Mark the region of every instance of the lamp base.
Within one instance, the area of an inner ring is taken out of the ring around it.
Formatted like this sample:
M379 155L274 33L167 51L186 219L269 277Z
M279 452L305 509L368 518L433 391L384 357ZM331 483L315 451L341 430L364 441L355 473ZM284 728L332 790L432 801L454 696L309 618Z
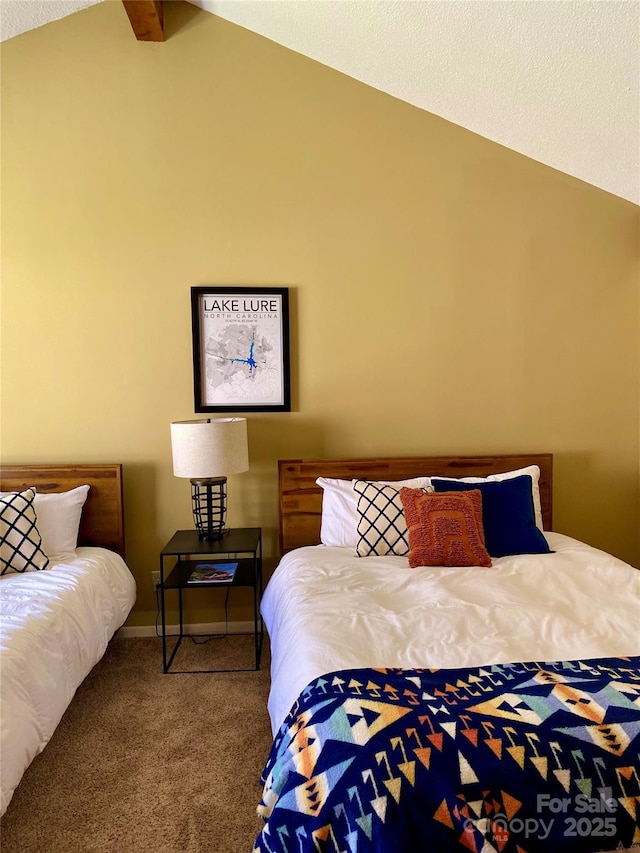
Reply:
M217 477L213 478L191 479L192 489L192 505L195 525L200 541L216 541L222 539L226 532L224 526L226 519L226 477Z
M202 531L198 530L198 537L200 541L207 542L219 541L225 537L229 532L229 528L224 528L220 530L209 530L209 529Z

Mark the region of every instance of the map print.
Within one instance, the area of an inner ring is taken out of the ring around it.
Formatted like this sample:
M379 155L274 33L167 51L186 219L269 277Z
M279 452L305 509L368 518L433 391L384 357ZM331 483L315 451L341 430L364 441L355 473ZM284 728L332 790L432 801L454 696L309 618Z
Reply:
M222 329L218 336L211 335L206 343L206 379L208 388L215 400L217 391L221 389L225 400L231 396L239 402L261 400L268 401L279 398L279 371L269 368L271 356L274 350L274 344L264 335L260 335L256 325L247 326L236 324L230 324Z
M275 298L251 300L219 296L203 300L200 320L203 346L202 357L202 373L205 404L211 406L265 406L282 404L284 397L282 366L283 350L280 300Z

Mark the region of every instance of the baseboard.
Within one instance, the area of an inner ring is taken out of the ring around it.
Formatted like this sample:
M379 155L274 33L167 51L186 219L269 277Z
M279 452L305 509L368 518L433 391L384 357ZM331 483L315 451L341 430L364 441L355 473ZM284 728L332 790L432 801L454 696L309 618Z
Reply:
M224 622L187 624L183 626L184 633L195 634L250 634L254 634L254 621L233 621L226 624ZM123 638L152 637L157 636L155 624L145 626L125 626L119 629L115 636ZM179 625L167 625L167 634L177 634L179 630Z

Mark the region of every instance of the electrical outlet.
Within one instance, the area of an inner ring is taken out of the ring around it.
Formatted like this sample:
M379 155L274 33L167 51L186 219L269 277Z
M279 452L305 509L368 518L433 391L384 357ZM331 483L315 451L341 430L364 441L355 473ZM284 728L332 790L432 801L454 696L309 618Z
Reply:
M160 571L153 571L151 572L152 578L152 582L154 591L159 587L160 583Z

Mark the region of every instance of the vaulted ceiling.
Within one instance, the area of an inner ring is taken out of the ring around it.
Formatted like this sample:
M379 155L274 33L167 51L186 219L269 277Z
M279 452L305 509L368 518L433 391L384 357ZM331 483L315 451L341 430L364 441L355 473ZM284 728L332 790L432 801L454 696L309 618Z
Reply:
M368 0L190 0L196 6L242 26L376 88L564 172L638 204L640 200L640 2L632 0ZM0 0L0 21L3 39L80 11L100 0ZM150 16L150 26L157 27L159 0L128 0L123 5L139 38L143 14Z

